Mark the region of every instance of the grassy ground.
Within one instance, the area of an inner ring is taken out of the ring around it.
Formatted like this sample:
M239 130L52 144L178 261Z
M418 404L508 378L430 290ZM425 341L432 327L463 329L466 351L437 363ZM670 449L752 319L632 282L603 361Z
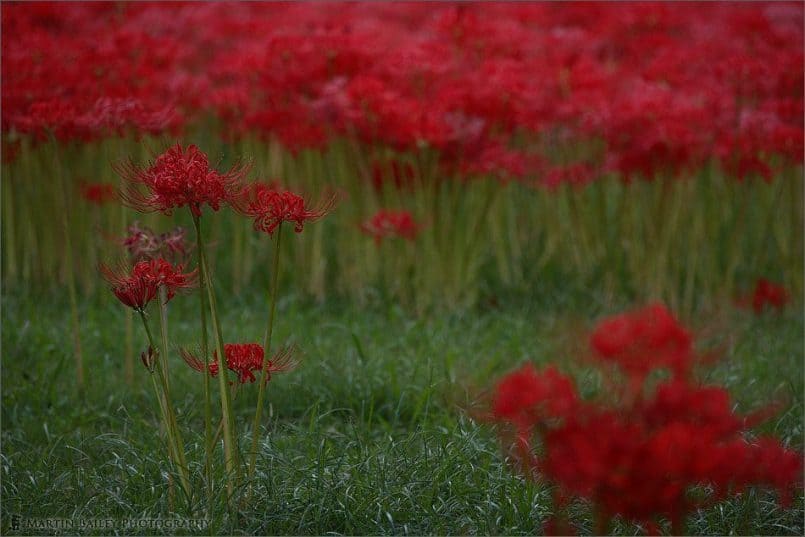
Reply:
M292 298L281 302L275 341L295 341L305 353L301 369L271 381L267 394L272 410L268 437L262 446L255 494L233 519L222 510L197 515L210 518L209 534L536 534L550 511L549 490L515 476L501 454L493 431L467 416L466 404L504 372L526 360L555 363L576 373L584 392L593 393L599 385L597 376L571 358L584 332L599 317L623 306L602 303L594 296L571 292L543 294L539 301L500 298L470 312L420 321L393 307L362 309L336 303L320 306ZM59 296L6 288L2 306L2 534L10 534L11 516L62 518L165 518L170 516L164 461L147 373L137 364L135 386L126 386L123 373L124 309L104 295L80 305L89 388L82 399L74 392L68 303ZM701 312L693 322L713 344L730 347L729 354L703 377L729 386L741 411L751 411L776 398L788 401L787 408L763 427L793 446L803 446L803 317L794 306L781 316L754 317L743 311ZM801 496L788 511L775 506L773 494L757 490L692 516L687 530L692 534L803 534L803 502ZM172 371L173 391L197 479L202 459L201 377L173 355ZM223 302L225 340L259 341L266 307L255 293ZM171 305L172 338L176 344L194 343L195 298L177 299ZM247 425L257 393L255 384L241 393L235 403L242 449L248 449ZM577 505L580 532L592 532L588 507ZM619 533L638 533L639 527L623 524L614 529ZM177 516L189 516L185 507L176 505ZM134 325L139 348L142 328Z

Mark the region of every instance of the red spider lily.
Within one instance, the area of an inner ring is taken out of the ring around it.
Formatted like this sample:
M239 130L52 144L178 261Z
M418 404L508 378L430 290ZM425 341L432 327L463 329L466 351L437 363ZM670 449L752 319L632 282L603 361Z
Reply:
M527 462L524 472L529 477L541 476L556 486L556 510L561 512L572 496L590 499L603 524L599 532L605 532L608 521L617 515L638 522L648 528L657 528L658 516L671 520L674 533L683 532L682 524L690 511L707 504L688 493L693 487L708 486L712 491L710 500L717 500L750 486L769 486L777 489L783 506L790 502L793 490L801 485L802 455L767 437L748 443L744 434L764 413L748 417L736 416L727 391L717 386L697 386L686 374L655 386L653 393L636 404L629 401L583 401L570 380L551 368L539 371L528 365L506 376L498 385L491 403L493 420L516 427L518 456ZM668 355L690 354L690 338L676 320L661 306L654 306L601 321L591 341L599 354L628 364L641 356L640 374L676 363ZM560 514L549 526L568 529ZM539 444L542 454L538 460L532 449Z
M148 227L140 226L139 222L135 222L127 228L128 235L121 239L121 244L126 248L132 260L139 261L165 256L175 261L185 260L191 247L186 243L185 238L186 231L181 227L177 227L170 231L158 235Z
M111 184L101 183L85 183L80 186L80 193L83 199L88 202L99 206L118 199L117 193Z
M160 211L168 215L175 208L188 206L195 217L200 217L202 208L205 203L214 211L218 211L222 203L229 202L241 188L240 183L248 171L248 166L236 165L226 173L221 173L210 168L207 155L194 145L190 145L185 151L177 144L158 156L154 162L144 169L131 162L123 163L115 167L125 183L121 196L125 204L141 212L149 212Z
M767 307L772 307L781 311L788 301L789 297L788 293L782 285L775 284L764 278L760 278L756 283L752 298L752 305L755 312L759 314Z
M101 264L100 269L103 276L112 286L112 291L123 304L138 311L144 311L149 302L156 297L160 286L164 286L166 290L166 300L171 300L179 290L191 288L196 284L197 270L187 273L183 273L183 265L173 265L161 258L137 262L130 272L124 269L115 271L106 265Z
M227 368L238 374L238 380L240 384L256 382L255 372L259 373L264 365L264 351L261 345L254 343L244 344L225 344L224 349L227 361ZM294 357L294 347L286 347L279 351L267 363L267 370L266 383L271 379L271 374L292 371L299 363ZM201 372L205 371L204 364L201 360L185 349L181 349L181 354L186 363L195 370ZM217 376L219 369L217 353L213 353L213 361L209 363L209 371L211 376Z
M232 206L239 212L254 219L254 229L271 235L282 222L293 222L295 232L302 232L305 223L315 221L329 213L336 203L336 196L330 196L313 208L309 208L304 198L290 191L278 189L271 185L260 183L254 183L241 192L239 196L232 202Z
M363 232L373 237L378 246L384 238L391 237L400 237L411 241L415 240L422 226L416 223L410 212L402 210L400 211L382 209L370 219L359 226Z

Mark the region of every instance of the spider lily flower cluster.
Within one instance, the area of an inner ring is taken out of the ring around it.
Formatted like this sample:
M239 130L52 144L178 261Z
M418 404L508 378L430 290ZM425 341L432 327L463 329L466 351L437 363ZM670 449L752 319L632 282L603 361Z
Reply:
M334 195L327 198L313 208L304 198L295 193L262 183L255 183L239 192L233 199L233 208L242 214L253 219L254 229L265 233L271 236L283 222L293 223L295 232L299 233L303 230L305 223L315 221L329 213L337 202Z
M125 187L122 193L123 202L128 206L143 213L158 211L169 215L173 209L188 206L194 217L200 217L202 208L205 204L214 211L218 211L223 203L230 201L242 189L241 182L249 170L247 166L236 166L224 174L210 168L208 157L193 144L185 150L178 144L162 154L147 168L141 168L132 162L117 166L118 172L123 179Z
M641 524L650 535L658 532L661 519L670 520L673 534L684 534L684 521L692 510L756 485L777 488L782 505L790 504L793 492L802 482L802 455L770 437L751 438L747 432L769 412L746 416L736 415L726 389L695 383L692 369L696 361L692 336L663 305L655 305L602 320L589 338L594 356L602 366L615 366L614 381L608 390L610 396L588 401L580 396L571 378L550 367L538 371L531 363L504 377L495 388L491 410L492 419L501 424L501 439L510 446L526 477L543 480L554 486L554 515L545 530L565 535L572 530L565 510L573 498L589 499L599 516L596 533L605 534L613 517L619 516ZM671 374L669 379L651 382L648 376L663 369ZM696 499L691 490L702 485L711 489L706 498Z
M166 302L172 299L179 290L192 288L196 286L197 270L187 273L183 273L183 265L173 265L163 258L138 261L129 272L122 269L116 271L105 265L101 265L100 269L102 274L112 287L112 291L122 303L138 312L144 312L149 303L156 297L160 288L165 290Z
M190 367L203 373L205 428L205 478L209 500L212 501L213 460L214 448L211 377L218 379L227 496L229 500L242 475L237 446L237 426L232 415L230 386L254 383L260 378L252 435L253 442L248 475L254 472L261 425L260 419L265 386L274 374L293 370L298 364L293 347L285 347L269 356L277 293L277 266L280 254L279 241L282 224L293 225L295 231L302 232L305 223L321 218L332 209L335 199L330 198L315 209L307 208L303 198L289 191L260 184L244 184L248 166L237 165L225 173L211 167L207 155L193 144L185 148L177 144L160 155L151 163L142 167L131 161L115 167L123 179L122 200L130 207L141 212L160 212L167 215L178 209L187 207L195 227L197 268L187 273L184 265L192 249L185 242L185 232L181 227L160 235L136 223L129 226L127 236L120 241L134 264L130 270L123 267L116 270L102 264L100 269L117 298L140 315L148 340L148 349L141 354L142 362L151 375L167 435L168 455L180 477L184 493L189 497L193 495L180 428L171 401L169 374L170 349L167 328L167 305L181 291L197 287L199 291L200 350L196 354L180 348L179 354ZM202 219L205 207L216 213L227 205L255 220L255 229L276 236L269 317L263 343L225 343L207 251L202 232ZM148 305L158 298L161 342L156 342L149 324ZM214 342L211 346L208 339L208 319L211 323ZM163 255L182 260L174 264L164 259ZM221 355L226 359L226 370L219 367ZM228 370L235 374L236 381L229 380Z
M269 360L264 360L264 348L258 343L246 343L244 344L225 344L225 348L227 368L236 374L239 384L254 383L256 379L255 372L260 374L264 368L268 373L264 382L271 380L271 373L281 373L293 370L298 364L294 355L294 349L290 347L283 348ZM219 366L217 353L213 353L213 361L205 367L204 363L189 351L180 349L182 357L191 368L202 373L206 370L213 377L217 377L219 370ZM235 383L230 381L231 386Z

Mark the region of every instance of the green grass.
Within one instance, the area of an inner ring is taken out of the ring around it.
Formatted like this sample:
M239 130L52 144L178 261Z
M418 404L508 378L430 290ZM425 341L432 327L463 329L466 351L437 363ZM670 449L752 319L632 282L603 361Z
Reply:
M553 362L576 375L585 394L597 391L599 377L572 357L594 319L625 307L580 290L552 291L531 300L503 296L483 300L477 310L420 320L393 306L358 307L332 302L322 305L287 297L279 303L275 342L296 342L305 356L298 371L272 379L266 394L271 406L269 432L262 443L253 498L233 516L218 507L207 514L197 502L195 515L211 519L207 534L536 534L551 510L549 489L516 476L504 459L492 429L473 420L465 409L500 375L524 361ZM165 472L167 468L146 371L137 363L135 386L127 387L123 373L124 308L104 294L80 304L88 388L82 399L75 391L68 303L62 295L5 288L2 306L2 534L10 534L11 514L35 518L170 518ZM731 348L724 359L702 374L707 381L728 385L741 411L751 411L775 399L787 401L784 410L762 427L796 448L803 447L803 315L793 306L785 314L755 317L743 311L702 312L691 322L715 344ZM690 534L803 534L803 498L786 511L777 507L770 492L756 490L691 516L688 528ZM175 355L171 357L172 390L196 482L200 484L203 459L202 379ZM259 341L268 309L257 288L239 298L220 300L226 341ZM196 298L190 297L172 301L169 319L173 344L195 344ZM248 424L256 397L256 385L246 386L234 403L242 451L249 448ZM579 502L574 519L582 533L593 532L589 507ZM616 533L639 533L638 527L619 522ZM174 516L189 516L188 508L177 499ZM134 325L138 347L142 347L141 326Z

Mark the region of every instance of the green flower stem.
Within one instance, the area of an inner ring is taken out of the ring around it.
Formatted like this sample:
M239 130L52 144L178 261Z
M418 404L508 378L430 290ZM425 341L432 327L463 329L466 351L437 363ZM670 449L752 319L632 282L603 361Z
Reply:
M170 401L166 383L163 373L163 364L155 364L154 368L157 372L162 389L161 396L157 389L157 398L162 412L163 420L166 430L172 461L177 468L183 488L189 499L191 490L187 474L187 467L184 455L184 448L175 419L175 415ZM166 361L167 355L166 334L163 335L163 352L158 351L144 311L139 311L146 333L150 347L155 353L157 360L162 354L162 359Z
M126 349L124 361L124 366L126 383L130 386L133 385L134 375L134 360L133 337L133 317L132 310L127 308L125 315L125 337Z
M258 390L258 397L254 421L252 429L252 444L250 454L250 459L248 473L250 480L254 473L256 463L257 447L260 434L260 425L265 387L267 383L271 341L272 337L278 289L278 277L280 252L282 231L282 222L277 229L274 253L272 278L270 295L270 309L268 321L264 335L264 355L263 368L260 383Z
M212 453L214 442L212 436L212 410L210 390L209 359L209 352L207 328L206 282L205 271L201 269L200 253L202 249L202 239L199 219L194 216L194 223L196 231L197 249L199 253L199 287L200 309L201 339L201 350L204 361L203 387L204 391L205 442L205 475L207 483L208 498L212 499Z
M225 469L227 476L226 482L228 499L232 496L234 490L235 470L237 466L237 451L233 441L235 434L235 426L232 414L230 396L227 387L226 362L222 332L218 316L205 246L203 240L198 240L198 246L200 262L200 271L203 275L204 282L206 287L212 321L216 338L216 347L219 360L219 386L222 409ZM197 236L200 236L200 225L199 218L194 218L194 224L196 228Z
M126 352L124 358L124 362L125 378L128 385L132 387L134 380L134 354L133 331L133 313L131 309L126 308L125 315L125 332ZM120 230L122 234L126 234L127 227L125 206L119 205L120 225Z
M191 490L187 476L187 465L185 455L184 444L181 433L176 418L175 410L172 405L170 397L168 369L168 358L169 354L168 350L167 321L167 296L165 286L160 286L159 290L159 294L161 345L161 359L159 365L159 374L160 380L163 384L166 412L169 419L169 425L171 429L177 455L177 464L180 469L180 478L182 481L182 485L189 499Z
M54 135L50 132L51 144L53 155L54 173L57 178L61 191L62 205L59 211L61 215L65 256L64 265L70 303L74 350L76 365L77 386L80 394L84 392L84 369L80 333L80 327L73 261L72 240L68 215L68 209L69 198L59 156L59 147Z
M14 183L15 179L7 172L5 172L6 178L2 184L4 191L2 194L3 202L3 235L5 256L6 262L4 274L6 281L15 281L17 277L16 241L15 214L14 207L15 201Z
M167 416L158 384L153 371L149 371L151 382L158 404L163 423L167 423ZM177 457L174 444L171 440L169 434L166 440L169 460L175 463Z

